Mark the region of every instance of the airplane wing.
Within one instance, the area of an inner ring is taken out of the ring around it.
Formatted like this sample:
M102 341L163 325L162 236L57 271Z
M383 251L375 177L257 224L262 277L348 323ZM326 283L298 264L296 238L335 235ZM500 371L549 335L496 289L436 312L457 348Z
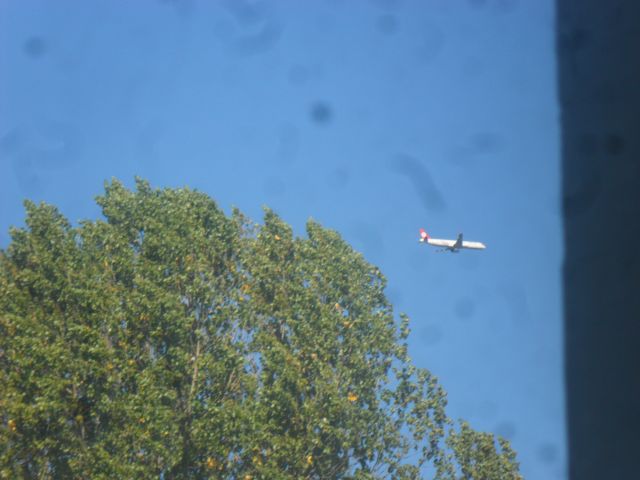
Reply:
M458 236L456 241L454 245L453 246L454 249L459 249L463 247L463 235L461 232Z

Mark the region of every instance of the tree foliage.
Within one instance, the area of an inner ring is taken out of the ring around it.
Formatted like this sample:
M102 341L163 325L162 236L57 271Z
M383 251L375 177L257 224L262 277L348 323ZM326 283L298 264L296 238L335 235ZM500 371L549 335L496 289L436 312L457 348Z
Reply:
M446 394L430 371L413 367L407 354L408 318L396 319L385 295L385 277L335 233L310 220L306 238L295 238L290 227L271 211L266 210L263 225L252 224L237 210L229 218L207 195L187 189L155 190L139 179L134 192L115 181L107 184L105 194L97 198L105 220L83 222L75 228L51 205L26 203L26 228L12 229L10 246L0 253L0 478L109 478L340 479L419 478L423 475L438 479L519 479L518 465L507 441L474 431L465 423L455 425L445 414Z

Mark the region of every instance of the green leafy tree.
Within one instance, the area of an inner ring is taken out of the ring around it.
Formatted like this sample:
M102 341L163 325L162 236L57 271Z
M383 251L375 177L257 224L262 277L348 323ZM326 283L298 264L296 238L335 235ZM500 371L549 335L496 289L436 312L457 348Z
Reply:
M446 394L430 371L413 367L407 354L408 318L396 318L384 293L385 277L335 233L309 221L306 238L295 238L289 226L268 209L262 225L252 224L237 210L228 218L207 195L187 189L156 190L140 179L134 192L113 180L99 199L105 220L87 221L74 228L52 205L27 203L26 228L12 229L10 246L0 253L0 478L114 478L329 479L428 478L443 479L519 479L518 464L508 442L451 421L445 413Z

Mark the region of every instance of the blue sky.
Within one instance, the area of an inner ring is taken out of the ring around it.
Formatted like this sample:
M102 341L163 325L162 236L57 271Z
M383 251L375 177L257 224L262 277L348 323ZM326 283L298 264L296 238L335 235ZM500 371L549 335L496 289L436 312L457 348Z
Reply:
M0 0L0 247L9 244L8 227L22 224L24 198L56 204L72 222L100 215L93 198L102 191L104 180L116 177L132 186L134 174L150 180L154 186L190 186L210 194L228 212L233 205L259 221L263 204L273 208L302 235L308 217L338 231L388 276L390 299L413 320L410 350L415 363L437 374L449 394L451 416L467 418L476 428L496 432L512 439L527 479L565 479L561 282L562 236L559 202L559 140L555 77L553 1L549 0L361 0L267 1L139 0L135 2L96 0ZM445 255L417 243L420 226L436 237L453 238L459 232L488 245L487 251Z

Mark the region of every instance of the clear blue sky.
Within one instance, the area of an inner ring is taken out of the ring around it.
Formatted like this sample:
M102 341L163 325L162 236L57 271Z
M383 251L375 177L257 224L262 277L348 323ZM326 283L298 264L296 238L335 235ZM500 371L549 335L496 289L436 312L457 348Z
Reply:
M9 226L22 224L24 198L56 204L72 222L100 215L92 197L102 192L103 181L115 176L132 186L134 174L149 179L154 186L191 186L210 194L228 212L233 205L260 221L262 204L271 206L302 235L309 216L338 231L389 277L389 298L412 318L411 354L416 364L434 371L449 393L451 415L468 419L476 428L497 432L512 440L527 479L566 479L562 363L561 269L562 235L559 202L559 142L552 0L327 0L323 1L85 0L0 0L0 247L7 247ZM487 251L445 255L417 243L420 226L436 237L454 237L459 232L488 245Z

